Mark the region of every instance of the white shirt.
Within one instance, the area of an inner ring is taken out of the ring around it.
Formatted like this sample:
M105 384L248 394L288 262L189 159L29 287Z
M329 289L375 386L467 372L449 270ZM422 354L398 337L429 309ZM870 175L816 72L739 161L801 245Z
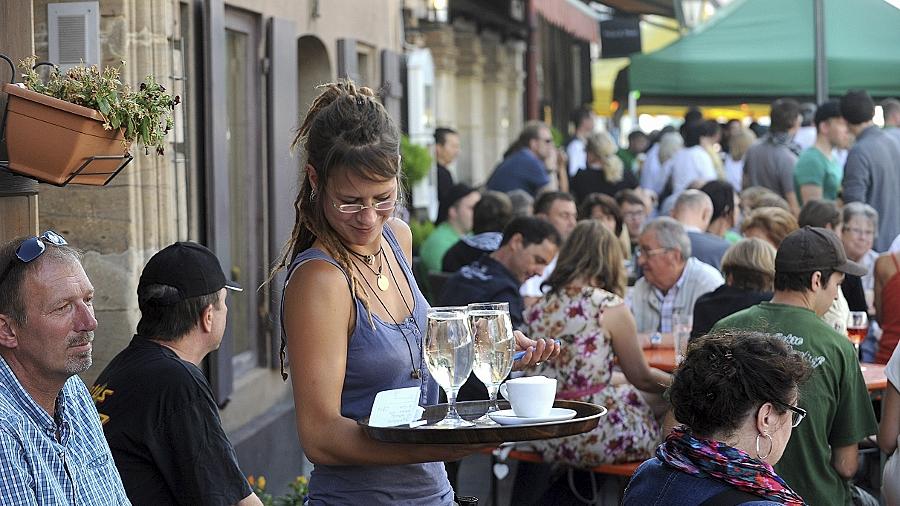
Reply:
M580 137L574 137L569 143L566 148L566 152L568 157L568 171L570 177L574 177L579 170L586 168L587 162L586 144Z
M673 195L678 195L690 186L694 181L701 181L705 182L717 179L718 176L714 165L709 153L700 144L689 148L684 148L678 151L673 157L672 179L673 183Z
M558 256L557 254L548 264L540 276L534 276L528 279L520 288L520 295L523 297L540 297L545 293L541 286L549 277L555 269L557 264Z
M724 170L727 181L732 184L736 192L740 192L742 188L743 169L744 163L743 159L735 161L730 155L726 155L724 162Z

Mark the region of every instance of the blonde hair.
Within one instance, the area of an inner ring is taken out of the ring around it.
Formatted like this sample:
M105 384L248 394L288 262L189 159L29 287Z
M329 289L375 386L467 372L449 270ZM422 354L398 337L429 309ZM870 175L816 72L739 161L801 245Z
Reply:
M741 160L744 156L749 148L755 141L757 137L753 131L747 128L741 128L738 132L734 133L729 139L729 156L735 161Z
M744 238L733 245L726 251L722 259L721 269L726 276L732 275L732 285L740 289L762 291L772 291L775 272L775 262L776 250L769 243L758 238Z
M742 222L741 229L742 234L746 234L749 229L756 228L763 230L768 238L774 245L779 246L786 236L799 228L798 222L792 213L778 207L760 207L753 210L747 218Z
M599 160L606 180L611 183L616 183L622 180L624 173L624 164L617 155L617 148L611 137L606 132L597 132L588 136L586 140L586 146L588 154Z
M597 220L587 219L579 222L560 250L556 267L546 282L550 289L550 293L557 293L571 283L580 278L586 278L590 284L624 297L625 287L627 282L621 242Z

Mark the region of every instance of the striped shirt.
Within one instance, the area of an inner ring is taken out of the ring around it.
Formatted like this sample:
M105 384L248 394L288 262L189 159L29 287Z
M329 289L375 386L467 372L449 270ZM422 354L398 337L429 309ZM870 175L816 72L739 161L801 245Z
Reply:
M86 387L78 376L73 376L67 380L57 398L55 420L26 392L4 359L0 356L0 478L0 502L4 505L130 505L104 436L97 411Z

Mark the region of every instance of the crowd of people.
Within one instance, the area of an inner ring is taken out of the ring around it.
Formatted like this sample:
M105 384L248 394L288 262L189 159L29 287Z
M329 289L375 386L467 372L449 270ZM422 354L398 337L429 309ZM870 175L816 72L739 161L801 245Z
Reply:
M624 504L879 504L869 492L854 483L860 442L874 435L888 459L881 494L888 505L900 501L900 390L900 288L900 263L891 248L900 248L900 208L890 197L900 191L900 101L884 102L886 128L873 125L874 103L864 91L853 91L812 111L815 134L804 152L794 141L806 110L790 98L773 102L769 131L755 132L734 121L723 126L691 110L682 125L652 133L632 132L621 150L585 110L576 113L574 136L565 149L556 149L549 126L530 121L481 189L453 181L451 167L462 148L457 132L437 128L439 224L414 255L410 227L394 215L403 203L398 128L370 89L344 81L324 86L302 121L293 144L303 158L294 227L273 272L286 271L282 304L282 373L289 356L298 435L312 469L309 504L454 504L455 471L444 465L484 449L483 445L409 445L378 442L367 437L357 421L368 416L378 392L416 387L422 406L439 403L439 389L424 363L422 348L428 306L507 301L520 358L514 374L556 377L558 397L606 405L608 413L595 430L572 438L543 440L533 446L552 467L520 464L513 492L514 504L549 504L578 484L558 480L558 470L643 460L624 495ZM2 503L35 504L262 504L243 477L199 363L220 344L227 320L226 294L241 288L228 280L212 252L196 243L175 243L152 257L141 274L137 295L142 316L131 344L110 362L90 390L75 376L91 367L95 294L76 251L58 233L39 235L0 246L0 459ZM679 326L691 325L691 338L683 361L673 374L649 366L641 348L674 345ZM862 375L860 360L886 362L887 385L879 424ZM849 311L866 311L873 321L867 343L858 351L845 335ZM470 378L458 399L486 398L484 386Z
M862 375L860 361L887 364L889 383L883 409L881 446L889 456L896 451L900 398L897 388L900 266L900 207L887 196L900 191L900 101L883 101L885 127L874 125L875 103L865 91L855 90L816 106L785 98L772 102L769 128L732 121L721 125L690 109L683 122L652 133L632 132L623 148L593 124L589 111L575 112L573 136L563 149L552 150L550 127L531 121L483 186L484 194L523 192L535 199L530 213L513 212L505 229L495 222L499 247L466 265L458 262L430 275L447 279L431 296L439 304L509 301L514 323L529 335L561 340L561 355L523 373L556 377L559 398L599 403L611 409L605 424L582 436L533 444L547 462L576 469L657 457L638 470L625 503L699 504L723 491L724 483L779 504L878 504L865 489L854 485L860 445L880 430ZM674 345L676 327L687 321L691 332L690 358L673 376L648 366L640 348ZM561 487L533 484L552 480L557 474L536 475L532 465L523 465L512 496L515 504L541 504L559 496ZM715 453L721 459L751 460L764 490L740 484L731 472L709 468ZM870 321L866 341L857 350L846 335L850 312L866 312ZM899 479L893 457L885 472L885 498ZM677 477L678 487L663 490L657 484L676 471L696 478ZM712 402L692 400L683 392L706 391ZM694 486L710 492L706 497L679 497ZM476 206L473 221L491 221L494 216ZM712 388L712 381L723 377L733 381L727 388ZM466 398L483 398L485 393L474 387ZM456 248L471 242L464 231ZM658 395L668 388L667 401Z

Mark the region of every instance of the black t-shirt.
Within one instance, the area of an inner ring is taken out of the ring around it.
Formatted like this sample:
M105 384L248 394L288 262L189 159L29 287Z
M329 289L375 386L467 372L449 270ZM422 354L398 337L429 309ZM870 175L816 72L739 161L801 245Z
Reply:
M234 450L222 428L218 412L209 384L197 366L181 359L171 349L135 335L129 346L115 357L97 379L91 391L101 417L105 434L129 498L134 505L233 505L252 493L248 482L239 468Z
M590 193L600 193L609 195L614 197L617 192L624 189L635 189L639 184L638 178L630 170L626 168L623 173L623 178L619 181L614 183L607 181L604 173L602 170L587 168L587 169L579 171L570 183L570 188L576 200L579 205Z
M439 206L437 218L434 224L439 224L447 220L449 207L453 204L449 202L451 190L453 186L453 179L449 170L443 165L437 164L437 190Z
M771 299L774 293L744 290L725 284L713 291L700 296L694 304L692 328L690 338L693 339L707 334L718 321L737 312Z

